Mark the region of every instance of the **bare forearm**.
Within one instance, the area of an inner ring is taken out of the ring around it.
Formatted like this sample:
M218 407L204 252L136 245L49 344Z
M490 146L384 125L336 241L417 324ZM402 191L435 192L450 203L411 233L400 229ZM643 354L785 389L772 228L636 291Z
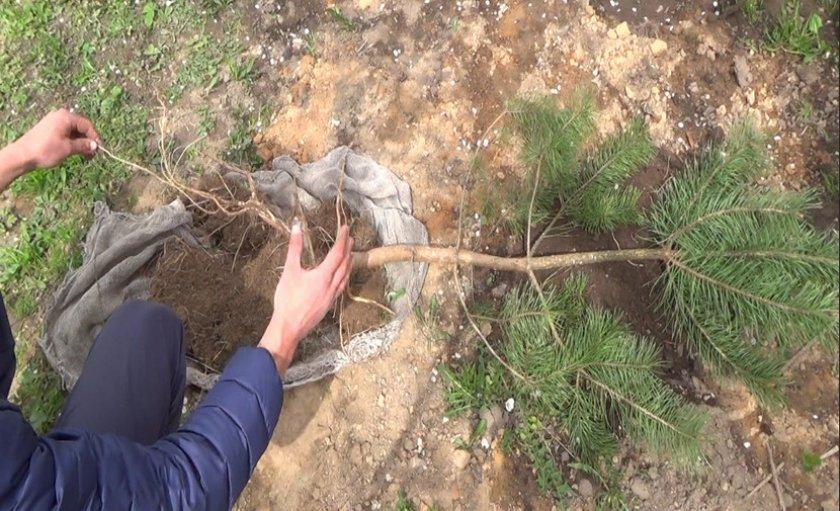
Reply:
M0 192L6 189L15 179L33 168L33 163L21 148L18 143L13 143L0 150Z
M291 363L296 348L299 341L299 335L286 325L283 318L273 315L258 346L267 349L274 360L279 375L284 376L286 371Z
M74 155L82 155L86 157L93 157L101 141L91 122L86 118L63 109L59 109L48 114L16 141L0 150L0 193L18 177L27 172L36 168L50 168L60 164L68 157Z

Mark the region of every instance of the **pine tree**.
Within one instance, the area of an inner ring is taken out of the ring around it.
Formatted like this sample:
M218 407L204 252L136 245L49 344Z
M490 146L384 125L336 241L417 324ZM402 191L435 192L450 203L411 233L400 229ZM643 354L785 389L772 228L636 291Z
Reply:
M583 96L566 109L557 109L546 99L513 102L510 110L523 144L522 157L531 170L525 181L535 195L519 193L517 218L547 233L568 221L596 233L638 221L647 233L650 249L605 251L569 264L616 260L621 257L654 258L664 262L664 270L653 289L660 294L658 303L679 341L687 343L713 374L737 377L766 405L783 401L783 367L790 349L816 341L831 349L837 349L840 258L837 233L819 233L804 220L807 210L818 205L814 191L781 191L760 184L759 178L769 170L764 136L747 123L734 127L722 143L712 145L660 189L646 216L637 210L638 191L626 182L651 159L653 149L641 121L591 147L587 140L593 129L591 100ZM561 287L533 284L534 278L507 296L498 314L498 335L495 349L480 347L475 360L445 374L449 383L447 397L453 412L462 413L514 398L519 418L516 437L524 454L531 460L542 488L559 496L563 491L561 472L554 461L561 447L574 455L578 464L603 477L623 435L688 466L700 458L699 438L704 413L683 401L658 375L663 361L654 343L633 333L617 314L592 308L584 301L585 278L570 276ZM522 265L498 265L522 272Z

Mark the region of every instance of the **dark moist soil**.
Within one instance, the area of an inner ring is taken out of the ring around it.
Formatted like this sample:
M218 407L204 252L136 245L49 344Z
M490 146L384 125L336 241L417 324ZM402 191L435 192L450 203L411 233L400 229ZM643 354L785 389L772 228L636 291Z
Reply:
M168 241L154 264L151 289L152 299L170 306L184 322L188 358L206 370L220 371L239 346L255 346L261 338L273 310L273 296L286 256L288 239L263 223L247 216L236 217L208 216L194 211L193 235L202 245L194 248L178 237ZM345 293L341 316L342 336L338 336L339 308L334 309L312 334L302 342L294 360L304 360L327 348L337 348L354 334L372 329L384 323L388 318L387 312L373 305L350 300ZM307 216L307 231L310 235L314 260L304 251L304 266L311 266L312 260L321 261L332 245L337 223L334 205L326 205ZM350 293L384 304L387 284L383 270L354 271L349 282ZM371 248L375 242L375 231L363 220L351 218L349 222L357 251Z

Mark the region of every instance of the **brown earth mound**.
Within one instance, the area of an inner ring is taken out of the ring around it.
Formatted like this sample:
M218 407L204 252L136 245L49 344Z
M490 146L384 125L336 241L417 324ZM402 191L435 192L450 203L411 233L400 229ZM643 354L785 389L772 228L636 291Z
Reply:
M151 290L152 298L173 308L185 325L188 358L205 369L220 371L239 346L254 346L259 341L272 313L274 291L282 272L287 250L288 238L257 220L244 216L239 217L209 216L196 212L193 234L202 246L191 246L179 238L168 241L154 264ZM328 347L338 347L353 335L383 324L389 316L385 309L370 302L384 303L387 283L382 270L353 272L348 291L316 331L301 343L296 359L304 359ZM305 249L303 258L305 267L321 261L333 243L337 222L334 205L325 205L305 219L312 251ZM370 248L375 242L375 233L369 224L360 219L350 218L349 222L356 249ZM351 299L350 295L364 300ZM341 336L337 331L340 322Z

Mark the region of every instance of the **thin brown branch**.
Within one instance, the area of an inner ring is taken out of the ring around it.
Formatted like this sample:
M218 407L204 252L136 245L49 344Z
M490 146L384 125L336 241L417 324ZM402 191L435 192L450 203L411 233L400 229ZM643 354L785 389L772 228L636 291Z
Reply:
M782 493L781 487L778 476L778 470L774 459L772 446L769 440L766 440L766 445L771 468L771 474L776 492L779 506L782 511L786 511L786 507Z
M497 353L479 327L472 316L466 303L466 295L461 282L459 267L457 260L454 267L454 277L457 288L456 291L460 304L469 323L474 331L494 358L506 369L514 376L527 383L530 384L530 380L517 371L511 366ZM465 191L462 185L460 200L456 246L454 250L456 257L461 253L462 229Z

